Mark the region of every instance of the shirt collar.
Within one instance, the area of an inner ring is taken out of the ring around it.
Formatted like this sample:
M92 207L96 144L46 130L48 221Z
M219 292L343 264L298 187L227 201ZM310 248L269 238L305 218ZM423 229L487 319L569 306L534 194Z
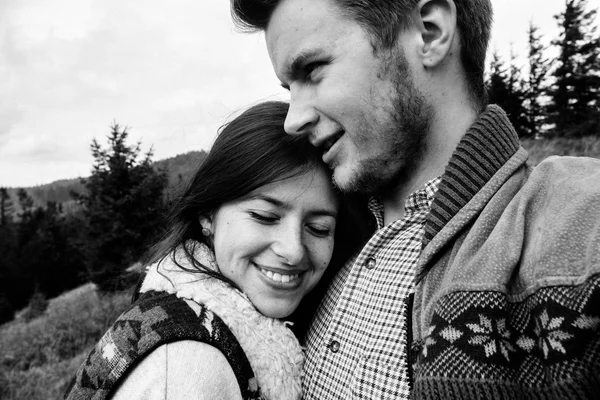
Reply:
M420 189L410 194L406 200L404 208L405 208L405 214L403 219L408 218L417 213L428 213L431 207L435 195L441 181L441 176L430 180ZM374 216L377 222L377 228L380 229L384 226L384 209L383 204L380 198L374 196L369 199L368 204L368 208Z

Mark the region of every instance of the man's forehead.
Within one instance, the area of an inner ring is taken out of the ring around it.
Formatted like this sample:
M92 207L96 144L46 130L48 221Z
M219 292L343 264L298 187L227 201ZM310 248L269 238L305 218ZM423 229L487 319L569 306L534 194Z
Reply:
M334 46L333 42L344 35L344 27L331 22L336 20L345 19L337 7L332 5L331 0L283 0L277 7L273 13L265 32L267 48L272 61L276 68L288 68L298 59L302 60L312 56L322 55Z
M341 9L335 0L282 0L277 3L274 9L267 25L267 30L269 25L273 20L282 18L287 19L286 22L290 22L305 14L310 14L313 18L324 17L331 14L341 16L342 13Z

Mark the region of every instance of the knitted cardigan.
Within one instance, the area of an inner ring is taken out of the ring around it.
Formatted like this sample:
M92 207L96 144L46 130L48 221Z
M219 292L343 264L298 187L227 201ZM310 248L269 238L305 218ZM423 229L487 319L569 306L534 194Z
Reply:
M489 106L461 140L446 169L426 223L422 252L418 265L419 277L414 296L408 301L412 395L416 399L585 399L600 397L600 160L587 158L551 157L532 169L526 164L527 152L519 146L518 138L503 111L498 106Z
M299 400L301 396L301 379L304 357L299 343L285 322L266 317L257 311L245 295L219 280L194 272L185 271L175 264L170 256L159 262L148 267L140 292L142 296L130 309L124 313L104 336L79 370L65 397L69 399L107 399L128 371L142 358L160 345L180 340L196 340L212 345L222 352L232 367L244 399L266 399ZM212 252L205 245L197 245L195 249L194 258L208 268L217 269ZM176 263L188 269L193 268L181 251L175 254Z

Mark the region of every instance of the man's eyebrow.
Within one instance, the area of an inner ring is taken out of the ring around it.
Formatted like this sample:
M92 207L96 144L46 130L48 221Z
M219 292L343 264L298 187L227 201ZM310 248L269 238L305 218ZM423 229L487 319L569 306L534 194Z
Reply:
M299 52L293 59L285 70L283 75L285 79L290 80L298 79L297 78L301 73L304 68L306 63L308 59L314 58L320 55L321 51L319 50L305 50ZM282 87L287 90L289 90L289 85L282 83Z

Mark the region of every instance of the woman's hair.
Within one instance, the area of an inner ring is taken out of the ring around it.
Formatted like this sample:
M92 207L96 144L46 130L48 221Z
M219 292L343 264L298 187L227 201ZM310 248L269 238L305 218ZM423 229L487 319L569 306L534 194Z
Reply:
M187 187L173 205L167 218L167 230L162 240L152 247L145 258L145 264L154 263L170 255L175 263L174 250L182 249L196 272L200 272L222 280L235 287L234 283L218 272L207 268L194 259L194 244L200 243L211 244L203 234L199 220L201 216L209 217L223 204L240 198L252 191L267 184L303 174L317 168L324 168L330 174L321 159L321 151L310 144L305 136L286 135L283 128L289 105L283 102L270 101L255 105L222 127L210 151L193 176ZM366 236L356 217L357 211L350 205L357 201L339 193L340 207L336 224L334 249L330 267L339 266Z

